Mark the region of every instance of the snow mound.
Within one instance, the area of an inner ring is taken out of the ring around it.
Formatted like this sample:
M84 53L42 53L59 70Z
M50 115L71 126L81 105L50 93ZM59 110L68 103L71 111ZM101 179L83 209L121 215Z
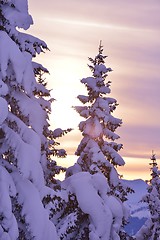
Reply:
M4 122L7 117L8 113L8 105L5 99L1 97L0 98L0 125Z
M114 236L113 240L119 240L118 232L122 223L122 218L124 213L124 209L118 199L112 196L107 195L107 193L110 189L108 184L104 175L99 173L92 175L86 172L80 172L82 173L77 173L72 176L67 178L62 184L63 188L66 188L68 192L71 192L75 194L80 207L84 213L88 214L90 219L90 224L89 228L90 232L90 239L99 240L109 240L110 236Z

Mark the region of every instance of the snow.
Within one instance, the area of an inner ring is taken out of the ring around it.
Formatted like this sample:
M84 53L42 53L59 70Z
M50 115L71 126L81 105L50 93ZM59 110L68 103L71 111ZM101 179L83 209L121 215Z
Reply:
M93 140L92 139L88 139L88 140L89 141L83 141L87 139L86 138L81 141L82 145L83 143L84 142L85 142L86 146L85 147L81 153L79 159L78 157L77 164L78 162L81 166L82 162L83 156L87 154L89 162L92 163L89 169L92 171L97 170L95 171L100 171L100 169L95 165L99 166L104 165L110 168L111 167L111 163L108 161L106 159L104 155L100 149L99 145Z
M22 53L17 46L14 41L12 41L10 37L4 31L0 31L0 42L1 40L0 49L0 69L2 76L3 80L7 75L7 73L8 63L11 62L17 83L22 84L22 85L28 94L30 93L33 88L35 84L35 80L31 60L31 55L28 53ZM7 44L7 49L6 47Z
M28 239L42 240L45 239L49 240L58 239L56 228L49 218L48 210L50 210L51 202L44 208L42 201L42 197L49 192L54 197L54 193L49 187L46 190L43 169L40 161L42 158L42 151L41 147L43 143L48 144L43 133L44 127L48 125L48 116L46 108L50 109L50 104L42 97L35 97L33 91L39 90L49 96L49 92L40 84L36 83L35 75L33 69L40 67L44 72L48 72L42 65L32 62L32 57L42 52L47 46L43 41L28 34L18 32L18 28L28 29L33 22L32 18L28 13L28 5L27 0L16 0L3 2L1 12L8 21L6 27L8 34L4 31L0 31L0 124L4 132L4 142L1 149L1 157L6 157L3 162L5 168L0 165L0 212L1 216L0 235L0 239L9 240L17 240L19 232L18 225L22 223L14 216L13 203L13 198L17 200L20 207L19 213L24 219L24 225L26 225L25 234L28 234ZM104 74L111 70L103 64L94 65L94 70L93 77L84 78L80 81L85 84L90 94L93 92L93 96L78 95L78 99L84 104L89 102L94 104L88 107L75 107L81 116L87 119L79 124L79 128L82 132L84 137L77 151L82 150L76 164L68 169L66 174L66 178L62 183L62 188L65 193L65 202L68 194L74 194L82 211L87 214L89 225L89 240L120 240L119 231L122 225L122 220L125 215L125 208L119 199L111 195L111 190L108 182L106 178L102 173L104 167L108 167L110 171L110 178L111 186L117 186L119 182L118 174L112 163L116 165L123 165L124 161L120 155L114 150L114 146L118 148L119 144L104 142L103 139L104 134L109 139L116 140L119 136L107 128L103 128L109 123L115 130L123 121L110 115L116 104L116 100L112 98L106 98L102 95L110 92L109 84L104 83ZM65 220L72 225L76 222L77 217L75 212L70 212L65 219L61 218L60 235L65 229ZM87 171L97 172L92 175L88 172L82 172L83 165L82 163L86 155L91 163ZM14 98L17 116L10 112L12 109L11 102L8 104L4 97L8 94L10 100ZM63 135L63 130L59 128L53 132L53 137L56 138ZM13 159L7 159L7 154L5 151L11 150L13 154ZM65 155L64 151L59 149L59 155ZM8 87L5 83L9 80ZM110 159L105 158L109 155ZM94 94L98 99L94 98ZM6 166L9 166L8 171Z
M111 155L112 159L112 160L115 164L119 166L123 166L125 163L125 161L123 159L116 150L114 150L113 146L116 145L113 141L113 145L111 141L111 143L108 143L107 140L104 144L103 148L103 152L107 152Z
M0 239L4 239L5 240L7 239L12 240L16 240L18 237L18 228L17 223L15 219L15 217L12 212L12 207L11 198L9 197L13 196L12 197L16 195L16 188L14 183L10 175L6 170L6 169L1 166L0 167L0 190L1 194L0 201L0 213L2 217L1 221L0 232ZM5 231L6 229L6 233Z
M119 181L118 174L115 168L113 167L112 166L110 173L110 182L114 185L112 186L117 186Z
M97 143L96 143L91 140L90 139L86 147L90 148L88 149L89 150L85 152L87 152L91 155L92 159L93 162L97 163L99 162L100 164L107 163L106 159L104 155L100 149ZM109 162L108 165L109 166L110 166Z
M147 204L141 201L144 196L147 192L147 185L144 181L140 179L135 179L137 180L121 180L124 186L128 186L134 190L134 193L132 193L127 195L128 200L126 202L127 205L130 213L129 220L128 218L129 223L126 225L125 230L131 235L136 234L137 231L141 228L144 223L150 216L148 209Z
M11 129L6 126L4 126L4 130L6 135L6 141L9 146L15 151L15 156L17 159L17 165L19 169L23 176L30 180L34 182L35 186L41 191L44 184L43 170L42 170L40 162L40 142L38 136L34 134L32 130L27 129L25 125L21 124L21 129L22 127L21 133L23 137L23 138Z
M31 145L35 147L36 150L37 148L37 151L40 151L41 147L41 141L39 136L33 129L29 128L28 127L24 122L23 122L16 116L10 112L8 114L8 120L10 120L12 122L16 122L18 126L18 132L24 142Z
M2 80L0 76L0 95L3 96L7 95L8 93L8 87ZM0 75L1 77L1 72Z
M33 184L28 180L23 178L20 174L16 173L13 173L12 176L14 180L18 193L18 202L21 204L22 208L22 214L25 218L25 220L28 225L28 231L31 232L31 233L35 240L42 240L46 239L49 240L58 239L57 235L56 230L53 224L49 221L49 217L46 210L45 210L41 201L39 193Z
M30 54L26 52L24 52L23 55L25 59L25 68L23 76L23 81L22 79L23 86L25 90L29 95L35 86L35 80L32 64L32 58L31 54Z
M86 77L88 78L84 78L80 81L85 84L91 88L92 88L92 89L96 87L96 85L95 78L93 77Z
M39 153L41 148L41 143L40 138L36 132L31 129L26 127L23 132L22 135L22 137L23 141L30 145L32 145Z
M105 120L107 123L108 119L107 115L105 115L104 111L99 108L97 108L96 111L96 116L100 119L107 119L107 121ZM94 109L91 110L94 111Z
M110 188L108 184L106 179L103 174L97 173L98 174L94 174L92 177L93 181L93 185L98 192L101 197L104 198L106 197L106 193L110 191Z
M46 96L50 96L49 91L36 82L34 71L34 66L39 66L41 69L46 71L40 64L32 63L32 57L46 49L47 45L39 39L27 34L19 32L18 28L28 29L33 22L32 18L28 13L28 0L5 0L0 2L0 11L2 27L0 31L0 121L0 125L2 138L0 152L0 191L1 195L0 200L0 239L5 240L16 240L20 238L40 240L46 239L49 240L53 239L58 240L56 229L54 225L49 219L49 214L42 202L42 196L44 196L45 184L43 169L40 162L42 153L42 144L48 144L47 140L43 133L45 125L48 128L48 110L50 106L50 100L48 104L43 97L38 97L35 93L38 87L42 89L41 93L47 93Z
M103 86L99 88L99 93L100 91L103 95L104 94L110 93L110 90L108 86Z
M90 239L100 240L109 240L111 235L113 235L115 240L120 240L117 234L121 225L122 221L123 211L122 207L119 201L114 197L108 196L106 192L110 189L104 176L104 175L99 173L92 175L86 172L82 172L72 175L74 176L69 177L62 183L62 187L66 188L67 191L75 193L79 204L83 212L89 214L90 222L89 228L90 230Z
M42 64L32 61L33 68L39 70L37 69L41 69L43 72L48 73L49 73L48 69L43 66ZM30 42L36 39L36 41L41 43L42 44L43 43L47 48L47 46L44 41L43 41L39 39L34 37L27 34L24 35L28 38L29 38ZM48 91L50 91L48 89L44 88L47 92ZM44 86L40 84L40 86L42 86L45 87ZM24 37L23 34L22 36Z
M112 213L114 221L113 222L111 232L112 239L116 240L120 240L119 233L119 229L122 224L122 217L124 214L124 210L120 201L114 197L113 196L109 196L106 203L109 207Z
M135 238L136 236L136 239L140 240L144 240L144 236L147 236L148 234L149 229L150 229L154 226L151 224L153 224L151 220L149 218L145 223L141 229L140 227L140 230L136 233ZM151 238L151 237L150 235L150 240L154 240L156 238ZM155 240L159 240L159 236L158 238Z
M58 236L61 236L61 239L67 239L65 240L74 239L70 236L71 237L65 237L66 235L66 223L68 223L67 225L68 229L70 226L75 227L76 227L76 224L75 223L77 219L76 215L77 214L73 212L73 213L68 214L65 219L61 219L63 220L58 224L57 223L57 228Z
M82 95L78 95L77 97L81 102L85 104L86 103L89 101L89 97L87 96Z
M14 3L15 8L9 6L9 5L4 8L3 9L3 13L6 19L9 20L10 24L15 27L24 28L22 29L27 30L33 22L32 18L28 13L28 1L26 0L20 1L22 0L15 0Z
M8 113L8 105L5 99L1 97L0 98L0 125L4 122L7 117Z
M92 72L92 77L83 78L81 81L85 86L87 88L88 96L78 95L78 99L86 106L76 106L75 110L83 117L87 119L80 122L79 129L82 133L83 137L77 149L76 154L79 157L76 164L67 171L65 183L68 192L74 193L83 212L89 214L89 230L90 232L89 239L94 240L104 239L105 240L109 239L120 240L119 232L122 225L122 219L128 217L128 212L120 199L124 199L127 187L124 190L115 167L118 165L120 166L125 164L123 158L119 155L118 151L122 148L122 144L115 143L114 141L120 137L114 132L121 124L122 120L111 115L116 108L118 102L113 98L108 98L104 95L110 93L110 81L105 82L105 78L111 69L105 67L104 62L105 56L102 55L103 50L101 44L99 47L99 55L96 56L95 59L89 58L91 65L88 65ZM113 142L106 142L111 139ZM119 198L114 197L119 195Z
M99 97L96 101L94 105L97 109L98 107L102 109L103 110L104 110L106 111L104 112L109 114L109 109L108 102L107 98L101 98Z
M107 128L104 128L103 131L104 135L109 139L113 140L113 141L119 138L120 138L119 135L113 132Z
M65 177L66 175L66 178L73 175L82 171L82 170L79 164L76 163L72 166L67 168L66 173ZM78 163L78 160L77 161Z
M80 81L83 83L88 87L86 88L88 88L95 92L100 93L100 92L104 94L109 93L110 93L110 88L107 86L99 86L99 82L103 82L102 78L86 77L88 78L84 78Z
M86 106L78 106L74 107L74 108L80 115L81 116L85 118L88 118L89 116L89 112L90 114L88 107Z
M36 53L41 54L39 53L44 52L43 49L48 49L46 43L38 38L35 37L29 34L18 32L18 37L20 44L21 42L21 47L23 52L25 51L29 52L34 58L36 55ZM42 70L46 72L48 72L48 70L47 69L43 67ZM35 63L34 63L34 66L38 64ZM40 67L40 64L37 65L39 65Z
M130 204L134 204L137 205L137 203L141 201L143 197L147 194L147 187L148 185L144 181L140 179L135 179L137 180L122 180L124 185L128 186L134 190L134 193L129 193L127 199L128 197L128 201L126 201Z
M101 73L106 73L108 70L104 64L97 64L96 66L95 64L94 73L95 78L96 77L99 77L103 74Z
M118 125L122 124L122 120L118 118L116 118L111 115L109 115L109 120L112 124L120 126Z
M89 118L85 123L84 130L83 129L84 133L85 134L86 134L90 136L92 138L96 138L100 136L101 135L103 131L102 126L97 117L93 118Z
M16 100L18 101L18 105L19 105L21 111L22 111L25 116L29 116L29 123L32 128L41 136L43 131L43 126L45 125L47 116L45 111L43 110L39 104L36 99L32 98L29 98L26 94L22 92L23 93L17 93L15 96Z
M0 68L3 79L4 78L6 77L8 64L9 60L10 60L13 65L13 67L16 77L17 82L20 83L22 82L23 73L25 68L24 58L22 54L17 46L9 37L4 31L0 31L0 42L1 40L0 49ZM7 44L7 48L5 47Z
M112 227L111 226L112 215L109 209L105 209L105 206L102 204L101 199L93 185L93 178L87 173L79 173L67 179L67 182L68 180L71 188L71 191L75 193L80 206L83 212L84 212L90 215L91 220L91 224L90 229L91 227L91 232L97 232L97 239L109 239L110 230L107 234L106 232L106 227L108 230ZM111 220L106 223L106 222L107 218ZM83 188L81 187L79 186L83 186Z
M54 130L53 133L54 138L58 138L59 137L63 134L63 130L60 128L58 128Z

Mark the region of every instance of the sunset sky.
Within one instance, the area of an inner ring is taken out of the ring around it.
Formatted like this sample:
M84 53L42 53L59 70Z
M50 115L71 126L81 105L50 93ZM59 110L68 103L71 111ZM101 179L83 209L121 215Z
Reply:
M112 81L110 97L117 98L119 105L114 115L123 119L123 126L116 132L121 136L119 142L123 144L124 148L120 153L124 158L126 162L126 166L121 168L120 172L128 179L142 178L146 180L149 176L149 159L153 149L157 156L158 163L160 163L160 0L136 0L132 1L124 0L65 0L47 0L43 1L35 0L29 0L29 11L33 18L34 24L28 32L45 41L51 51L41 55L36 59L50 71L50 76L47 76L48 86L53 89L52 94L57 101L53 104L53 113L51 116L51 123L54 129L57 127L66 128L70 127L76 129L64 138L61 145L67 149L69 154L73 154L81 139L77 126L81 119L75 111L70 107L81 103L76 99L77 95L85 93L85 87L80 83L80 79L92 75L87 67L88 61L88 57L94 57L97 53L99 43L101 39L104 47L104 52L108 57L106 60L106 66L114 69L107 78ZM63 160L65 164L69 164L67 160Z

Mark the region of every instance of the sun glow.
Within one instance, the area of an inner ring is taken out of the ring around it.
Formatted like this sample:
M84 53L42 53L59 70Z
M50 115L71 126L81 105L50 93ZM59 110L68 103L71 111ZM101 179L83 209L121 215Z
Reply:
M142 158L134 158L124 157L125 162L126 162L125 166L118 167L118 169L117 170L120 175L122 175L122 179L132 180L137 179L149 180L150 179L149 160ZM78 157L74 155L68 155L66 158L62 159L57 158L57 163L62 166L64 167L68 167L74 165L74 164L77 160ZM65 176L65 173L60 173L62 174L55 176L59 179L63 180Z
M63 129L69 128L73 128L76 129L80 121L80 118L78 114L73 108L70 102L70 100L67 101L67 99L65 100L64 98L64 103L62 99L62 101L56 102L52 104L52 112L50 118L51 123L53 123L54 128L58 128L59 127ZM72 105L74 103L73 101Z
M142 158L138 158L124 157L125 162L126 164L124 166L120 167L118 167L118 170L119 174L122 174L123 178L126 179L130 180L137 179L149 180L150 178L149 161L148 159Z

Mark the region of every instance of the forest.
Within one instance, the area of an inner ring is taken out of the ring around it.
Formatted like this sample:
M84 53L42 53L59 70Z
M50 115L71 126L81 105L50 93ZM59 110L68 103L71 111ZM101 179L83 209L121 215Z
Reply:
M0 196L0 240L7 240L56 240L60 239L69 240L126 240L132 239L143 240L160 240L160 174L154 152L151 157L150 167L151 175L146 187L146 193L141 200L145 205L148 212L148 218L136 233L132 234L125 228L129 222L130 212L127 205L128 196L132 197L134 190L121 177L117 170L117 166L123 166L125 163L120 151L123 145L116 141L121 137L115 132L122 124L122 120L113 116L118 104L116 99L110 97L111 83L108 76L112 69L106 66L106 56L101 41L94 57L89 57L88 65L91 75L80 80L85 87L88 94L77 96L80 106L74 106L75 110L84 120L79 123L79 130L83 136L75 152L77 159L75 164L67 168L58 165L55 159L65 157L67 153L64 149L60 149L60 139L73 129L51 129L50 123L51 105L54 101L48 88L46 78L48 71L46 67L35 61L37 55L49 50L47 44L38 38L26 33L33 21L32 17L28 12L28 0L0 0ZM65 180L59 180L54 176L65 171Z

